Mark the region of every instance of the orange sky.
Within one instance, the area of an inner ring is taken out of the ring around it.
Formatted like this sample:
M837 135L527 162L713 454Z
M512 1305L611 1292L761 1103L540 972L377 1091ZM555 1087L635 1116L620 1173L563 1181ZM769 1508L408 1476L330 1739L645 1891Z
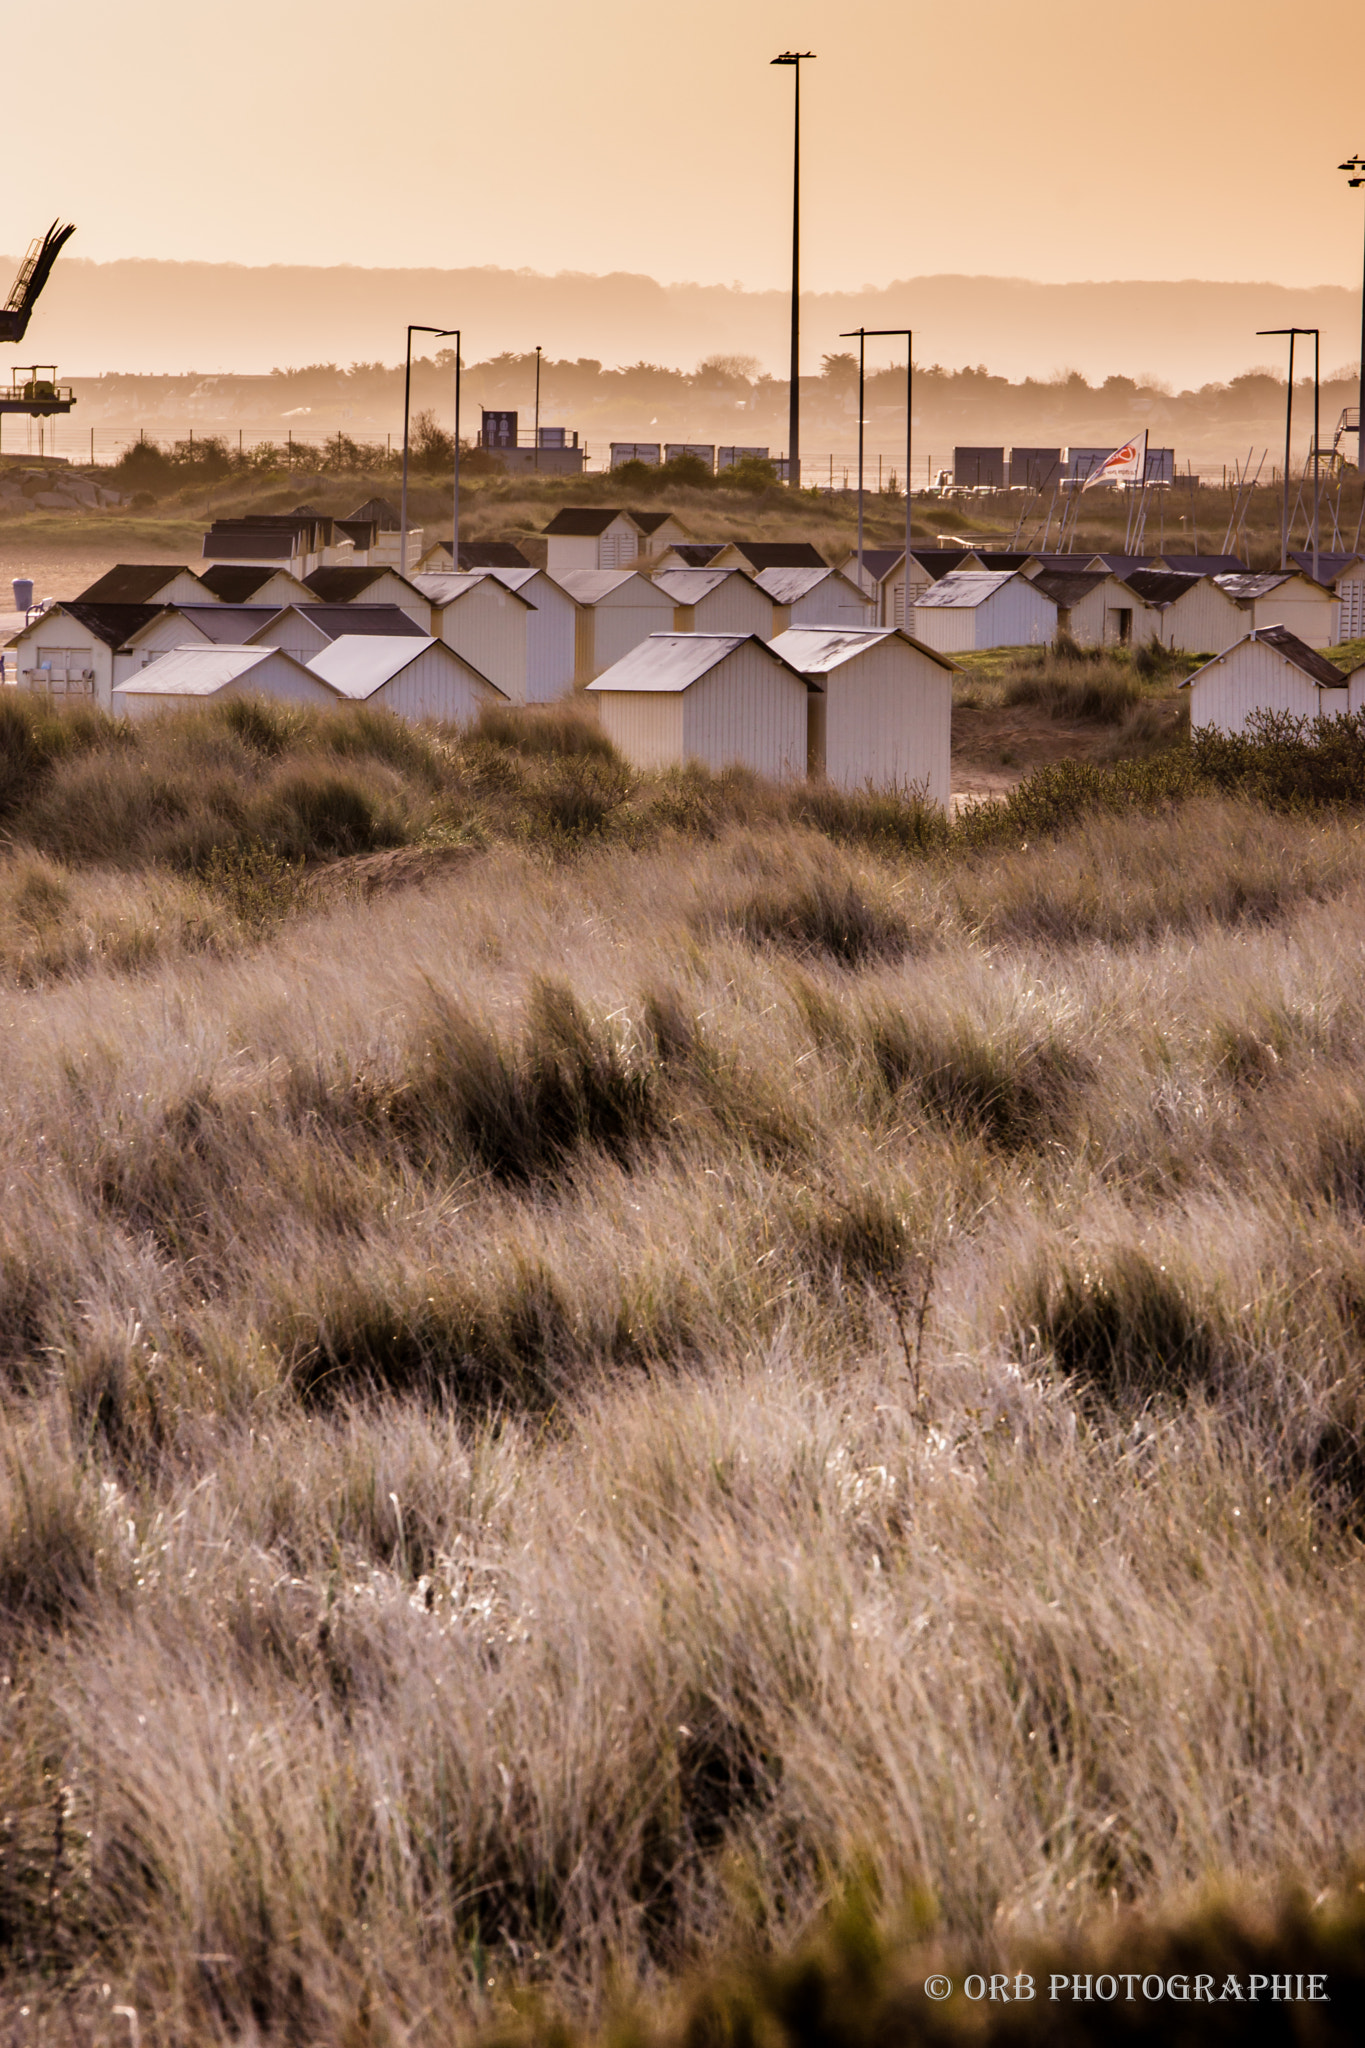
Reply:
M676 9L627 0L517 0L515 5L377 8L371 0L329 0L322 9L238 0L230 11L151 0L63 0L58 47L10 95L0 248L17 249L57 212L80 225L72 253L99 260L128 255L266 262L525 266L774 286L786 280L791 75L766 61L788 45L819 53L806 72L805 277L812 289L848 289L942 271L1064 279L1205 277L1299 284L1359 282L1364 193L1348 193L1335 164L1365 143L1361 95L1337 87L1365 71L1365 9L1358 0L1323 0L1309 13L1266 0L1149 0L1140 9L1076 0L979 0L911 6L904 1L694 0Z

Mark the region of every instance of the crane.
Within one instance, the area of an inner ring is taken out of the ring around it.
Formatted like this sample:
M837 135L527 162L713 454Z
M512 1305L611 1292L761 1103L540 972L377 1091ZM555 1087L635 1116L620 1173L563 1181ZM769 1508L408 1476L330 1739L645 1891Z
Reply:
M61 225L55 219L43 236L30 244L4 305L0 309L0 341L17 343L23 339L35 304L49 278L58 255L75 230L72 224ZM70 387L57 384L55 366L43 365L16 371L9 387L0 386L0 414L15 412L44 416L69 411L76 401Z

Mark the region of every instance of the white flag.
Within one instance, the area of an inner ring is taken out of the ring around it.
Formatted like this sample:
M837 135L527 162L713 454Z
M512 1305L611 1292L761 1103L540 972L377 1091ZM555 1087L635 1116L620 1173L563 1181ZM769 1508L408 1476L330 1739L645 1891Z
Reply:
M1141 484L1145 481L1147 444L1148 436L1147 430L1115 450L1083 480L1082 490L1103 483L1118 483Z

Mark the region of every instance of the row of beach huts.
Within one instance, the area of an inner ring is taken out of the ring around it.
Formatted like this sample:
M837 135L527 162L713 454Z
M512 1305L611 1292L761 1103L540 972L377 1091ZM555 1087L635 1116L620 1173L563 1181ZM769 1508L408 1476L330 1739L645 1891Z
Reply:
M260 694L303 704L370 703L411 719L467 723L487 704L535 705L585 691L612 741L642 770L696 760L716 768L738 761L769 777L820 775L842 786L919 787L936 802L948 803L953 654L991 646L1041 646L1065 635L1084 645L1161 642L1211 656L1191 681L1193 722L1239 727L1253 709L1356 710L1357 684L1320 652L1339 640L1365 568L1359 558L1321 558L1335 585L1303 572L1260 576L1228 558L978 556L963 550L865 550L862 561L832 567L807 543L691 541L670 515L569 507L544 532L545 567L506 542L422 545L420 533L398 534L392 509L375 500L349 534L311 510L211 529L198 568L127 564L31 617L6 648L5 679L138 718L227 695Z

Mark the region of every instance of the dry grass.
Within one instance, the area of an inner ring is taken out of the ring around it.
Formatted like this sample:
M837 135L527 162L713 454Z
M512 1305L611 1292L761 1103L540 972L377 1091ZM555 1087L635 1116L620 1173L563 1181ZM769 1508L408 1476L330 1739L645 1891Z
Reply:
M401 761L347 725L332 755L407 819L445 818L478 782L483 852L407 891L310 912L278 867L68 864L24 851L3 870L5 947L127 901L139 918L199 915L213 936L130 961L92 942L76 971L4 959L0 1120L0 1971L54 2038L114 2038L113 2004L135 2007L144 2041L448 2040L493 2019L540 2038L555 2011L587 2026L639 1998L659 2023L688 2004L678 1986L742 1948L781 1955L847 1890L867 1902L870 1954L909 1912L940 1954L1004 1969L1047 1942L1069 1955L1118 1909L1155 1924L1210 1882L1266 1895L1287 1878L1335 1898L1365 1840L1365 1645L1357 1565L1364 1526L1365 868L1355 812L1280 813L1233 796L1080 812L1036 838L918 845L903 817L694 778L620 798L632 831L512 830L514 806L543 823L546 777L617 772L600 752L526 751L493 732ZM307 763L290 734L234 736L230 772L262 804ZM686 2036L738 2042L763 1973ZM192 762L228 741L193 723L175 743Z

